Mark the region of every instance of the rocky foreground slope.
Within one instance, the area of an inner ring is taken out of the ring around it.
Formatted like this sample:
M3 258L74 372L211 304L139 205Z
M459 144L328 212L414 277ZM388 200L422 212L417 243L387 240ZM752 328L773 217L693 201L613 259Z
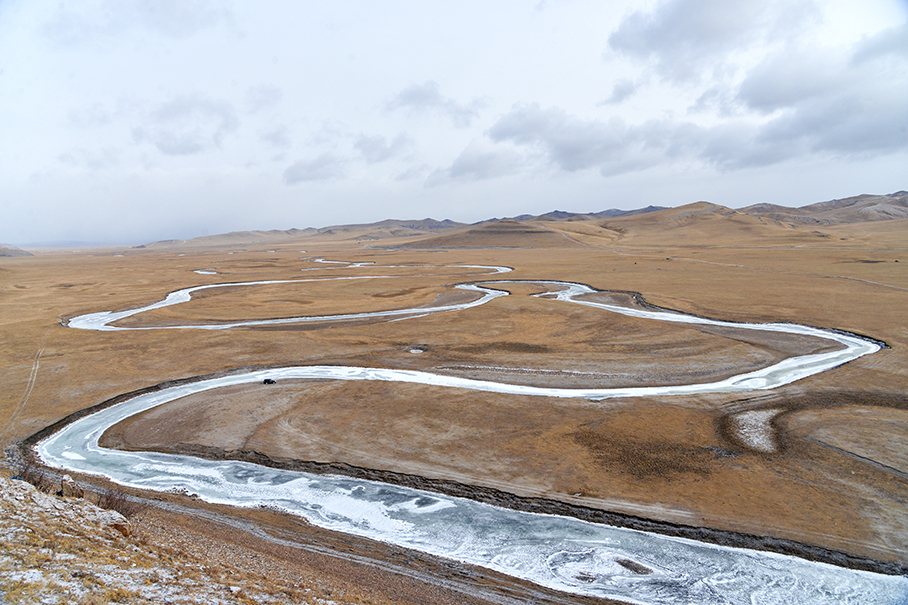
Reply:
M113 603L136 604L197 604L305 603L309 604L362 603L360 596L342 594L338 600L338 588L315 580L303 578L266 579L243 559L243 553L234 553L225 547L220 551L207 545L187 543L151 518L143 519L141 513L129 521L119 512L104 509L82 498L46 494L24 481L0 477L0 603L59 603L89 605Z

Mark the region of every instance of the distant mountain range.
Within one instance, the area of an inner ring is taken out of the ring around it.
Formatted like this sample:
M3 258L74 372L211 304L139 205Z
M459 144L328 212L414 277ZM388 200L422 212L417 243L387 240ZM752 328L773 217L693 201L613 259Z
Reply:
M646 227L647 231L675 229L681 217L712 214L730 217L753 217L767 224L805 228L868 222L908 219L908 190L884 195L866 194L816 203L794 208L763 202L736 210L704 201L675 208L653 206L632 210L612 209L588 213L579 213L557 210L538 215L524 214L512 217L492 218L471 224L428 218L413 220L388 219L373 223L336 225L320 228L259 231L241 231L184 240L163 240L133 248L208 247L274 245L312 238L319 240L337 239L370 242L385 240L405 240L403 245L431 246L436 245L466 246L481 245L496 234L513 239L518 231L516 225L525 225L521 238L540 246L563 245L570 233L601 237L608 233L617 237L633 226ZM0 257L27 256L32 254L12 245L0 244ZM617 221L622 224L610 225L602 221ZM554 231L566 234L553 237Z
M136 247L141 248L156 248L174 246L189 246L193 247L279 244L293 239L344 239L364 242L406 238L423 245L480 246L496 233L500 235L522 232L539 245L554 245L551 228L562 223L593 224L599 221L597 228L619 234L625 227L610 228L600 221L617 219L624 220L638 217L653 228L669 229L678 224L680 217L711 214L755 217L775 224L795 226L815 226L901 219L908 218L908 190L886 195L866 194L793 208L766 203L735 209L706 202L699 202L675 208L653 206L632 210L611 209L592 213L576 213L558 210L538 215L524 214L512 217L492 218L472 224L428 218L417 220L388 219L374 223L337 225L320 228L260 231L244 231L184 240L169 240ZM563 245L565 236L558 235L557 241ZM559 228L558 232L569 233L571 229ZM516 224L524 225L523 229L516 229Z
M740 209L741 212L756 216L763 216L785 222L805 224L824 224L847 223L908 218L908 191L900 191L886 195L871 195L867 194L846 198L816 203L796 208L792 208L766 203L757 204Z
M503 219L489 219L476 224L500 220L508 220L522 222L540 220L546 221L559 220L571 220L599 218L611 218L625 216L629 216L667 209L667 207L655 206L650 205L644 208L632 210L627 210L611 209L593 213L575 213L557 210L539 215L533 215L525 214L514 217Z
M218 235L204 236L187 240L165 240L145 245L135 246L135 248L156 248L180 245L198 247L249 244L276 244L291 238L307 238L311 237L336 238L348 235L348 239L370 241L393 238L419 237L503 222L566 221L629 216L667 209L663 207L649 206L648 207L629 211L614 209L593 213L575 213L556 210L542 215L532 215L526 214L515 217L493 218L471 224L456 222L449 219L439 220L428 218L412 220L388 219L373 223L335 225L321 228L257 231L241 231Z

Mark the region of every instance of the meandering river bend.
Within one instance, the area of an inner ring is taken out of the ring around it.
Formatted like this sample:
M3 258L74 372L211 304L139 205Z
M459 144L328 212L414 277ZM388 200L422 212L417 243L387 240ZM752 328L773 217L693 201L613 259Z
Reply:
M732 548L561 517L523 512L398 486L336 476L313 475L234 461L214 461L179 455L102 449L97 442L107 428L133 415L184 396L238 384L287 379L375 380L404 382L514 394L595 399L641 396L743 391L774 388L830 369L880 349L879 343L858 336L794 324L748 324L720 321L659 309L621 307L582 298L597 291L582 284L538 280L549 298L657 321L681 322L814 336L834 341L840 347L823 353L792 357L762 369L709 383L648 387L566 389L473 380L414 371L346 366L306 366L271 369L187 383L133 398L71 423L38 444L38 454L48 466L107 478L124 485L150 490L193 493L206 501L245 507L265 507L290 512L320 526L486 567L559 590L644 604L905 603L908 599L908 579L842 568L773 553ZM499 280L458 285L478 293L476 300L461 304L377 312L234 322L227 324L169 326L165 329L227 329L249 325L373 318L415 318L432 313L464 311L508 294L497 288L509 282ZM174 292L158 303L127 311L94 313L69 320L69 327L96 330L163 329L154 327L130 328L112 325L117 321L155 308L186 302L200 289L304 282L308 280L284 280L205 285ZM506 268L485 268L502 273Z

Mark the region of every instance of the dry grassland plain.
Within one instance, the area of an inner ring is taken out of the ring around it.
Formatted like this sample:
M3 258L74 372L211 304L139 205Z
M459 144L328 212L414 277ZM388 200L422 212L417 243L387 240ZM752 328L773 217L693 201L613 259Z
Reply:
M114 426L104 438L109 446L223 456L261 455L276 463L327 462L490 488L521 497L538 497L671 523L784 539L872 560L908 566L908 220L804 227L694 206L627 218L511 224L418 240L319 236L261 242L42 252L30 257L0 258L0 413L3 443L19 441L62 418L115 396L167 381L252 367L337 364L409 369L540 386L651 385L708 382L830 346L827 341L654 322L528 295L546 290L542 285L513 283L499 286L513 294L475 308L396 321L378 319L211 330L183 329L106 332L68 329L65 320L84 313L135 308L161 300L167 292L198 285L265 280L316 280L281 284L206 290L187 303L133 316L116 325L142 327L399 309L470 297L452 285L489 280L563 280L588 284L629 305L637 292L650 304L734 322L791 322L858 333L885 342L890 348L784 387L750 393L610 399L598 402L502 395L397 383L303 381L227 388L181 399ZM515 270L503 276L466 265L505 265ZM763 442L748 441L748 427L762 433ZM327 278L383 275L358 281ZM370 264L319 263L317 258Z

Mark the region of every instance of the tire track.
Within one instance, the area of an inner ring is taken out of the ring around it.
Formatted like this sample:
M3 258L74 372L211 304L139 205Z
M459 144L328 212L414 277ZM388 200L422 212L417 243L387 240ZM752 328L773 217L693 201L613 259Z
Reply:
M42 344L42 346L35 355L31 370L24 394L4 428L2 434L5 436L13 429L21 414L34 388L40 365L40 359L46 347Z

